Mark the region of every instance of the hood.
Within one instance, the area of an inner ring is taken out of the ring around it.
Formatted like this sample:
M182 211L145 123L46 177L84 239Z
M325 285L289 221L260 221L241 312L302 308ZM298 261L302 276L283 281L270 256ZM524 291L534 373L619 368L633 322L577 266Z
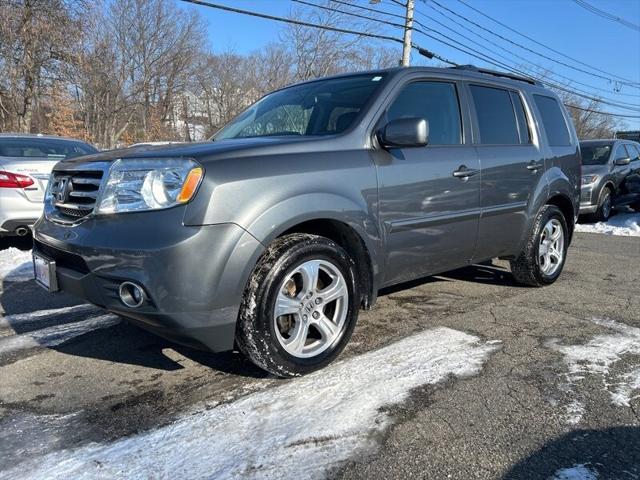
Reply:
M607 164L602 165L582 165L582 175L593 175L597 174L602 175L609 173L611 167Z
M325 137L260 137L224 140L164 145L146 145L102 152L96 154L81 156L60 163L70 164L92 162L110 162L120 159L161 158L170 158L182 157L208 161L218 158L233 156L242 156L271 153L275 150L283 153L297 149L312 142L322 143Z

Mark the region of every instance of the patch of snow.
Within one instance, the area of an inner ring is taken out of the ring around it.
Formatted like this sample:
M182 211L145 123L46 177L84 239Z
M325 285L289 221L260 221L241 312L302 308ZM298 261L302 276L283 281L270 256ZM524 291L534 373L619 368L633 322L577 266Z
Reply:
M613 333L597 335L585 344L575 345L560 345L557 340L549 341L548 346L563 354L569 369L567 379L570 385L578 383L588 375L597 375L602 377L604 387L609 393L613 404L619 406L628 406L634 391L640 389L640 367L630 372L619 375L614 379L610 379L610 367L627 355L640 355L640 328L632 327L612 320L593 318L592 321L596 324L610 329ZM574 401L567 408L568 417L567 421L574 424L579 422L581 417L580 407L584 412L584 407L578 401ZM611 390L612 385L615 389Z
M46 309L25 313L8 315L0 318L0 328L4 328L14 326L20 324L26 324L38 321L48 317L55 317L63 315L74 314L89 312L99 312L100 308L87 304L83 304L74 306L52 309Z
M247 395L236 401L192 414L164 427L106 444L92 444L76 449L56 451L41 457L31 458L0 474L1 479L40 478L56 479L119 478L281 478L285 471L288 478L323 478L349 459L367 454L377 448L377 439L392 423L385 407L406 400L412 389L425 384L434 384L451 376L466 377L478 373L490 354L499 347L481 342L477 337L447 328L436 328L407 338L383 348L340 362L307 376L283 382L278 386Z
M575 225L575 231L579 232L598 233L610 235L627 236L640 236L640 212L633 213L619 213L613 216L606 222L600 222L593 224L586 224L580 223Z
M622 381L615 386L615 390L612 394L612 399L613 403L619 406L624 406L629 407L631 401L640 398L640 395L632 395L635 390L640 390L640 368L638 368L622 376Z
M11 246L9 249L0 250L0 281L5 280L5 281L18 282L30 280L34 278L34 275L32 263L31 251L23 251Z
M599 476L598 472L588 467L584 464L579 464L569 468L567 468L556 471L553 476L548 479L550 480L597 480Z
M5 354L27 349L41 347L50 347L59 345L68 341L76 337L87 333L93 330L110 327L120 322L119 317L111 314L106 314L86 320L60 325L53 326L27 333L5 337L0 337L0 354Z
M574 400L566 406L566 422L571 425L577 425L581 421L583 417L585 412L585 408L584 404L577 400Z

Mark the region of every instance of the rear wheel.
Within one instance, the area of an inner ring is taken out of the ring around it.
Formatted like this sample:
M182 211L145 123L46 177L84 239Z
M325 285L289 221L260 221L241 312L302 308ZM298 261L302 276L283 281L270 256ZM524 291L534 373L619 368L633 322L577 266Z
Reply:
M243 299L237 329L237 342L239 347L255 364L273 374L284 377L302 375L323 367L336 358L349 340L357 319L358 307L355 263L341 247L327 238L305 234L291 234L275 240L262 256L252 274Z
M545 205L539 212L536 218L528 241L524 249L516 259L511 261L512 274L517 283L530 286L541 286L553 283L560 275L564 266L569 238L567 224L562 212L558 207L551 205Z

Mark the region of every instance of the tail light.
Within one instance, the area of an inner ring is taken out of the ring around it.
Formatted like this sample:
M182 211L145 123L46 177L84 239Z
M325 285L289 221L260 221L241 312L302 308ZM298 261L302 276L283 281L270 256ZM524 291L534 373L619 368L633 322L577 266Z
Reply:
M25 188L30 186L34 184L34 180L30 177L26 175L18 174L0 170L0 188Z

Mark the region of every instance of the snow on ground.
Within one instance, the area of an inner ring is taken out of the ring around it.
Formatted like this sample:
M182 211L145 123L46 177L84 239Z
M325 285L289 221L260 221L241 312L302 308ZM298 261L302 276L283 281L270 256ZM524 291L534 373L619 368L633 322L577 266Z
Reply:
M59 345L76 337L87 333L93 330L110 327L120 322L119 317L111 314L105 314L85 320L54 326L18 335L4 337L0 337L0 354L5 354L27 349L41 347L50 347Z
M634 392L640 390L640 368L616 376L611 378L610 367L627 355L640 355L640 328L632 327L612 320L593 318L594 323L610 329L612 333L598 335L585 344L577 345L561 345L556 341L549 342L548 346L562 353L569 368L567 379L569 384L568 388L582 380L587 374L602 376L604 387L609 393L613 404L619 406L629 406L629 402L634 398ZM566 407L567 423L578 424L582 417L584 408L578 400L574 400Z
M556 471L555 474L548 480L597 480L599 475L596 471L588 467L583 464L579 464L569 468L567 468Z
M18 325L23 326L41 321L46 318L56 317L64 315L98 312L102 311L97 307L87 304L82 304L73 306L60 308L39 310L26 313L8 315L0 318L0 328L14 327Z
M418 386L440 382L450 376L465 377L478 373L490 354L500 346L481 342L478 338L459 331L442 327L420 333L383 348L340 362L305 377L283 382L278 386L251 394L233 402L192 413L167 426L107 444L91 444L77 449L57 451L38 458L30 458L9 471L0 472L0 479L43 478L55 479L120 478L134 479L141 478L280 478L283 471L291 478L322 478L351 458L358 457L374 451L381 433L390 426L391 418L383 407L401 402Z
M622 213L622 212L612 216L607 222L600 222L593 224L586 224L580 223L576 225L575 229L577 232L598 233L610 235L629 236L640 236L640 212L628 213Z
M23 251L13 247L7 248L9 249L0 250L0 281L4 280L8 281L17 282L31 280L34 276L31 255L31 251Z

